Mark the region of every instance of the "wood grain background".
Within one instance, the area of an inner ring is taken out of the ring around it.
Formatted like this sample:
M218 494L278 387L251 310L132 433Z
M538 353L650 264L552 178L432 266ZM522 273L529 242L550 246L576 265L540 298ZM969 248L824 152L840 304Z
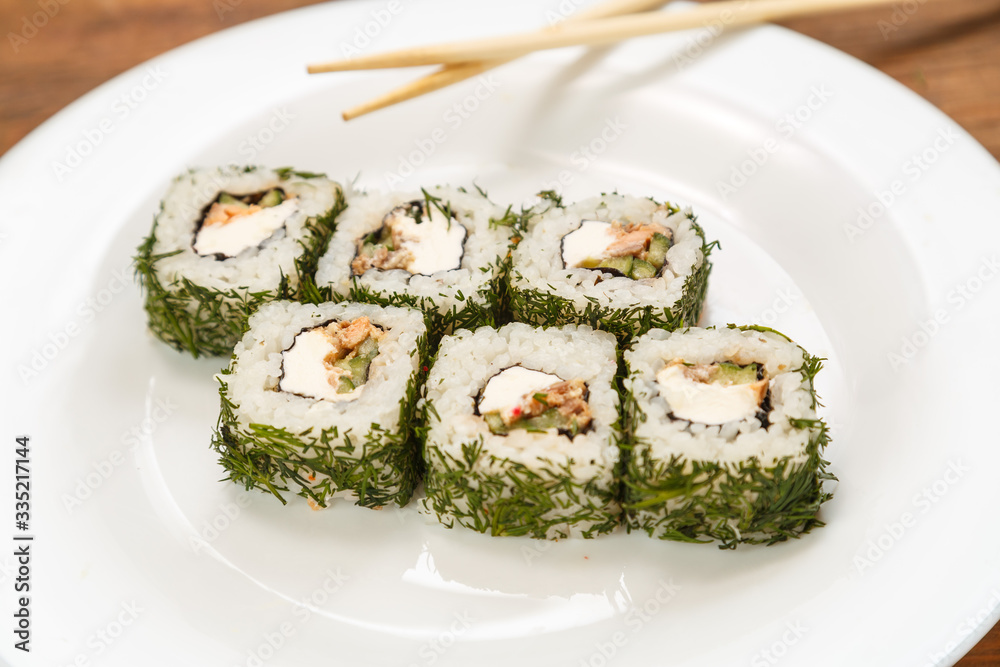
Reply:
M64 0L0 0L0 155L58 110L103 82L152 57L197 38L240 23L312 3L316 0ZM996 157L1000 157L1000 0L901 0L895 7L791 21L783 25L833 46L864 61L891 76L934 104L966 129ZM995 667L1000 665L1000 623L959 663L960 667ZM25 22L46 6L53 15L33 34ZM10 33L31 37L22 42L10 37Z

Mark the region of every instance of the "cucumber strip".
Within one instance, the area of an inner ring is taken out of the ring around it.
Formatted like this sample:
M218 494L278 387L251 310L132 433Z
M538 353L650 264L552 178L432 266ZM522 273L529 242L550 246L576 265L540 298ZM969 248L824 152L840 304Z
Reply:
M493 434L500 435L505 435L509 432L508 428L504 423L502 418L498 412L490 412L483 415L488 427Z
M629 256L624 256L605 259L598 264L598 268L604 268L613 270L618 272L625 276L629 276L630 274L633 261L633 257Z
M378 346L377 342L373 337L369 336L357 347L357 356L362 357L368 357L372 359L378 354Z
M666 262L666 258L667 252L672 244L671 239L661 233L655 233L652 238L647 252L646 261L655 267L657 271L663 267Z
M356 386L363 384L367 381L369 367L373 357L363 357L359 356L352 359L348 362L352 376L352 380Z
M516 425L519 428L524 428L527 430L538 430L542 431L554 428L561 430L569 430L573 424L573 420L566 418L555 408L550 408L541 414L523 421Z
M282 203L285 199L285 198L281 190L277 189L272 189L267 192L260 200L257 204L263 208L268 208L276 206Z
M652 278L656 276L658 269L650 262L639 259L634 259L632 263L630 277L637 280Z
M758 381L758 366L755 362L743 367L730 362L722 362L716 365L716 369L712 377L712 382L725 385L750 384Z

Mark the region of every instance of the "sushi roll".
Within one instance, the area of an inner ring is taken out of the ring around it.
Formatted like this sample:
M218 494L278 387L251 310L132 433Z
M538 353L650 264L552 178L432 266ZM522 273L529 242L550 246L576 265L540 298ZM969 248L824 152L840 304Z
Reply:
M822 489L824 480L832 479L822 452L829 441L827 427L816 413L818 401L813 381L822 363L783 335L762 327L732 327L724 329L654 330L638 339L624 355L629 374L624 382L627 424L630 434L626 448L623 501L626 527L658 538L694 542L718 541L721 548L734 548L739 543L776 543L822 525L816 514L830 495Z
M243 332L248 315L262 304L275 299L297 299L308 295L318 256L322 253L345 202L340 187L323 176L280 169L230 167L190 171L176 179L164 199L149 236L142 243L135 258L136 273L144 290L149 329L171 347L194 355L228 356Z
M420 455L412 431L421 368L426 356L426 333L421 314L415 310L350 303L313 305L278 300L264 305L250 319L248 332L236 346L230 366L220 374L221 413L213 444L231 481L273 493L285 503L284 493L296 493L323 507L334 497L346 497L365 507L407 503L420 478Z
M463 330L444 338L426 384L425 504L448 528L457 524L492 535L527 535L535 538L592 537L611 531L620 521L615 472L619 458L618 395L613 384L616 370L616 342L614 336L579 325L542 330L515 322L498 330L484 327L474 332Z
M315 280L329 299L414 307L425 313L431 343L458 328L472 328L496 324L498 315L505 310L502 289L504 268L509 261L510 244L520 220L520 216L491 203L482 191L473 193L458 189L438 187L419 192L383 194L362 192L350 196L348 210L342 217L325 255L320 260Z
M693 214L669 203L659 203L651 199L609 193L566 206L553 193L541 193L545 200L528 220L528 232L513 252L513 264L510 274L511 307L514 320L538 325L578 323L613 332L623 342L652 328L674 329L696 324L702 310L711 265L707 258L716 243L708 243Z

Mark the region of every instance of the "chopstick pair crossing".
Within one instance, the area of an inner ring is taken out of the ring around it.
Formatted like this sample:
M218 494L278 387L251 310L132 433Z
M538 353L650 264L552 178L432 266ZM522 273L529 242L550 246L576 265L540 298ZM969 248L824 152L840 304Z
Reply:
M445 64L442 68L430 75L343 113L344 120L348 120L478 75L534 51L579 45L596 46L607 45L635 37L702 27L713 21L719 21L731 28L830 12L890 5L899 0L722 0L675 12L656 12L648 11L665 4L663 0L612 0L575 16L565 22L541 30L498 37L411 48L392 52L310 65L307 71L315 73Z
M428 75L355 107L344 111L341 116L346 121L452 85L484 73L490 70L516 60L518 56L469 61L447 64ZM595 20L608 17L651 10L666 4L667 0L610 0L610 1L584 11L567 19L567 21ZM325 70L315 68L321 66L309 66L309 73L317 73ZM556 27L548 27L540 32L554 30Z

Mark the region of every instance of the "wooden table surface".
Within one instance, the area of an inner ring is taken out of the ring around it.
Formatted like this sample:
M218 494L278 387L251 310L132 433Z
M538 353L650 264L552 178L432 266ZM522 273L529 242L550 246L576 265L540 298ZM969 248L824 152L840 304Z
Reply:
M58 110L103 82L145 60L204 35L250 20L316 2L311 0L98 0L90 2L66 0L0 0L0 34L5 35L0 53L0 155ZM1000 0L900 0L897 6L786 22L785 26L825 42L872 65L906 85L950 116L1000 159ZM962 667L1000 666L1000 623L958 664ZM52 15L34 34L25 22L47 5ZM11 38L11 33L27 39ZM553 0L543 6L559 4Z

